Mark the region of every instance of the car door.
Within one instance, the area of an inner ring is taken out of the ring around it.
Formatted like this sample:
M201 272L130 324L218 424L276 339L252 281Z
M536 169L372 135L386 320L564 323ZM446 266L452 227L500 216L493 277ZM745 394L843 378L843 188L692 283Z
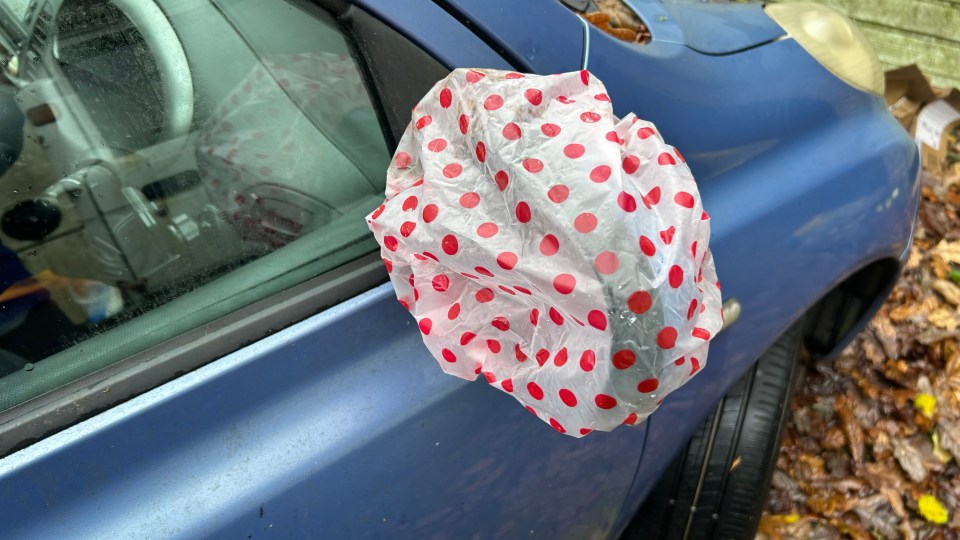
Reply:
M427 2L325 8L310 2L274 0L159 1L156 24L169 24L191 72L193 118L187 131L167 136L163 63L142 20L144 3L38 2L29 16L48 25L25 45L37 58L15 83L28 117L26 145L10 175L0 178L5 210L45 224L5 228L0 240L34 276L0 290L0 305L28 296L36 301L28 314L5 325L0 348L9 359L0 383L0 441L7 455L0 462L3 538L241 538L604 537L610 533L632 483L644 442L645 426L579 439L562 436L482 381L466 382L443 375L425 349L414 321L396 301L363 216L382 200L383 172L410 107L446 70L457 66L512 67L448 13ZM53 119L28 113L47 106Z

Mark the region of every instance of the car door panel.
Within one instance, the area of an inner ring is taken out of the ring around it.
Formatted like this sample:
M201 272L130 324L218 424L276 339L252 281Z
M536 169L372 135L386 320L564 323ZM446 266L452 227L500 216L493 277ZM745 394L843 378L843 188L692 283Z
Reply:
M601 536L610 528L632 480L646 429L624 429L579 440L560 435L482 381L466 382L444 375L433 363L407 313L398 305L388 284L375 289L32 446L0 462L0 494L7 503L0 512L6 537L113 537L136 538L276 536L280 537L395 538L543 535L550 538Z

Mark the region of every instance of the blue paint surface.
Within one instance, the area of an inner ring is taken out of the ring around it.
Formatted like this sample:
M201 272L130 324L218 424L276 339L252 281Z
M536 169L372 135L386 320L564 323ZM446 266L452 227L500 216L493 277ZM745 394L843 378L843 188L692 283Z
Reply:
M381 286L0 461L0 536L39 538L312 537L333 538L515 537L568 538L615 536L671 458L735 380L777 336L835 284L872 261L905 258L919 194L917 149L879 101L838 81L789 39L751 48L741 45L762 42L773 32L768 25L742 23L756 14L733 19L734 35L719 49L749 49L729 55L702 55L691 32L710 18L688 9L679 24L645 47L624 44L590 27L589 70L604 81L619 115L633 112L656 123L665 140L682 151L697 178L713 229L712 247L725 296L739 298L744 310L739 322L713 342L707 367L688 385L670 396L645 425L577 440L559 435L484 382L467 383L442 374L425 350L411 317L397 305L388 286ZM466 0L450 2L459 17L475 17L469 30L431 2L366 0L361 4L452 67L508 67L492 50L501 48L530 71L546 73L579 68L583 28L573 15L548 3L540 10L480 9L487 4ZM647 17L658 4L636 1L638 10Z

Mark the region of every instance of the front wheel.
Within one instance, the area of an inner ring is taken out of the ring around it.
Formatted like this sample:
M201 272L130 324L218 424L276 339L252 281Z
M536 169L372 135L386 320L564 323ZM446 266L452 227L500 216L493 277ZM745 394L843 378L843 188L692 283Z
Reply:
M703 423L654 488L622 536L623 540L679 539L750 539L754 537L775 464L785 424L789 414L789 401L795 387L800 345L800 325L796 324L785 333L760 357L756 364L734 385L709 418Z

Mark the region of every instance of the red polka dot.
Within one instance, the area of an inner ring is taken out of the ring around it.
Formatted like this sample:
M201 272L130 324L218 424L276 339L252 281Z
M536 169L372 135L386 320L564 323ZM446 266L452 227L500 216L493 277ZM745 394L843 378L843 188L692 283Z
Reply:
M593 370L595 366L596 362L596 357L595 353L591 350L585 350L581 355L579 363L580 366L583 371L588 372Z
M462 166L457 163L451 163L444 167L442 172L445 177L450 179L454 178L458 176L462 173Z
M425 251L423 254L425 256L436 261L438 261L438 259L434 254Z
M502 291L515 297L517 293L515 292L511 289L510 288L503 285L498 285L498 288Z
M512 379L508 378L500 382L502 388L507 392L508 392L512 393L514 389ZM498 349L497 353L499 351L499 347Z
M596 167L591 171L590 176L591 181L598 183L602 183L607 181L612 173L611 167L605 165L601 165Z
M562 434L566 432L565 428L556 420L552 418L550 418L549 422L551 426L552 427L557 431Z
M597 113L593 112L585 112L580 115L581 121L587 123L593 123L597 122L601 119L601 115Z
M554 137L558 135L561 131L560 126L550 123L546 123L541 126L541 132L546 136L550 137Z
M693 208L694 204L694 197L689 193L681 191L676 194L673 200L679 205L686 208Z
M640 164L640 158L634 155L627 155L622 161L622 167L624 171L628 174L632 174L636 172L639 168Z
M423 209L422 214L422 218L425 223L429 223L433 221L437 216L439 212L439 207L435 204L427 204Z
M631 195L625 192L621 192L618 196L617 201L618 205L626 212L634 212L637 208L637 204L635 198Z
M432 118L430 115L426 115L419 118L416 122L416 129L422 129L426 127L432 123Z
M479 266L474 269L477 273L487 277L492 277L495 275L494 274L485 268Z
M691 364L691 367L690 376L693 376L700 368L700 363L698 359L693 357L692 356L690 360Z
M442 108L449 108L452 103L452 91L448 88L443 88L440 92L439 97L439 101Z
M604 409L611 409L617 406L617 401L614 397L604 394L597 394L595 397L595 402L598 407Z
M637 135L640 139L645 139L655 134L655 132L652 128L648 127L643 127L638 130Z
M629 425L635 425L638 419L638 417L636 413L630 413L625 419L622 424Z
M498 329L498 330L505 331L509 330L510 326L509 322L507 318L502 316L498 316L491 321L491 325Z
M496 378L494 374L490 372L483 372L483 374L486 379L488 383L492 384L496 382Z
M685 159L678 149L674 149L674 153L680 161L685 163Z
M508 184L509 180L508 176L506 172L501 170L494 175L494 179L500 191L504 191Z
M522 201L517 204L515 211L517 219L522 223L526 223L530 221L532 217L531 211L529 206L526 202Z
M527 288L519 285L515 285L514 287L517 291L527 295L532 295L532 292Z
M482 73L474 70L470 70L466 73L465 77L468 83L476 83L486 76Z
M570 274L563 273L556 276L553 281L554 288L561 294L570 294L574 289L576 285L576 280L574 276Z
M581 70L580 72L580 76L581 80L584 85L588 85L589 83L589 79L590 75L589 71L585 70Z
M671 226L665 230L660 232L661 239L665 244L669 245L672 241L675 234L675 227Z
M569 158L574 159L578 158L584 155L585 151L585 147L580 144L573 143L568 145L564 147L563 152L565 156Z
M385 266L388 273L392 272L393 267L393 263L389 260L384 258L383 261Z
M622 349L613 354L612 358L612 362L615 368L620 369L626 369L632 366L636 360L636 355L632 350L626 349Z
M462 134L466 134L468 130L469 126L469 117L463 114L459 118L459 128Z
M499 341L492 339L488 339L486 342L488 348L492 353L496 354L500 352L501 348Z
M443 237L441 244L442 250L448 255L455 255L458 251L458 241L455 235L447 235Z
M683 364L685 361L685 357L680 357L674 361L674 364L677 366L683 365Z
M543 390L536 383L531 381L527 385L527 391L534 399L538 400L542 400L544 396Z
M384 247L391 251L396 251L398 247L398 241L395 237L391 236L384 236L383 241Z
M547 193L548 197L552 202L556 203L560 203L567 199L569 192L569 188L561 183L550 188Z
M518 261L517 255L511 252L501 252L497 257L497 262L500 267L506 270L510 270L514 268Z
M667 326L660 331L657 336L657 344L664 349L670 349L674 347L677 339L677 331L674 327Z
M682 284L684 275L683 270L679 265L673 265L669 271L669 283L672 288L678 288Z
M567 349L563 346L557 353L554 358L554 362L555 366L560 367L564 365L568 360L568 353Z
M535 409L532 407L528 405L524 407L529 411L529 412L535 416L539 417L539 416Z
M517 360L522 363L528 359L528 357L522 350L518 342L515 346L515 355Z
M559 390L558 394L562 402L569 407L575 407L577 404L577 399L574 393L570 390L565 388Z
M593 310L588 313L587 320L590 325L595 328L602 331L607 328L607 320L606 315L601 311L597 310Z
M416 227L416 223L409 221L402 223L399 230L401 235L406 238L410 236Z
M540 90L533 88L529 88L524 91L524 97L532 104L536 106L540 105L542 101L542 93Z
M594 430L587 428L580 428L579 433L584 436L592 432Z
M489 238L497 234L499 230L498 226L491 222L486 222L478 226L477 233L480 237L485 238Z
M475 299L480 303L484 303L492 301L494 298L494 292L489 288L483 288L475 293Z
M535 358L537 362L541 367L549 360L550 354L548 350L544 349L539 349L535 355Z
M478 161L482 163L485 162L486 154L486 148L485 144L481 141L476 144L475 150L475 154Z
M530 323L534 326L538 325L539 317L539 310L535 308L530 311L529 317Z
M527 171L532 173L536 173L540 172L543 168L543 162L538 159L534 158L528 158L523 160L522 165Z
M584 212L576 217L574 220L574 226L577 231L585 234L594 230L597 225L597 219L595 215L589 212Z
M428 318L422 318L418 323L419 328L422 333L426 335L429 335L432 328L432 320Z
M480 196L475 192L467 192L460 196L459 202L463 208L473 208L477 206L480 202Z
M551 307L548 312L550 319L558 326L563 324L564 319L562 315L555 308Z
M709 218L709 216L706 211L703 211L701 216L701 220L708 220Z
M402 204L402 211L410 211L416 209L418 205L418 198L415 196L408 196Z
M438 152L442 151L446 148L447 144L446 140L442 138L438 138L433 140L428 143L428 150L434 152Z
M619 269L619 260L616 254L610 251L604 251L596 256L594 263L598 272L602 274L613 274Z
M496 110L503 106L503 101L502 97L496 94L492 94L485 99L483 105L486 110Z
M697 247L697 243L698 242L694 241L691 246L691 252L692 256L695 260L696 257Z
M608 95L604 93L596 94L593 98L599 101L609 102L611 101Z
M507 79L520 79L525 77L522 74L514 72L510 72L505 75L506 80Z
M399 299L398 301L405 309L409 311L411 308L409 304L409 303L402 299Z
M445 292L449 287L450 282L449 277L443 274L439 274L434 277L432 281L432 285L435 290L439 292Z
M448 349L444 348L441 352L442 358L448 362L453 363L457 361L457 357L453 352Z
M708 340L711 338L710 332L702 328L696 327L692 332L692 336L699 339Z
M628 308L633 312L637 314L642 314L649 310L652 305L652 297L647 291L636 291L628 297L627 304Z
M541 240L540 245L540 250L542 254L547 256L551 256L557 253L559 249L559 242L556 236L548 234Z
M455 319L459 316L460 312L460 304L454 302L448 310L447 316L449 320Z
M605 139L612 142L620 144L622 144L623 140L619 138L619 137L616 131L610 131L605 135Z
M659 385L659 380L654 378L644 380L639 383L637 388L639 392L644 393L649 393L655 391Z
M647 194L642 197L644 203L647 208L651 208L659 202L661 197L661 190L658 185L650 190Z
M375 220L383 213L385 209L385 205L381 204L372 214L371 219Z
M698 301L696 299L692 299L688 309L687 316L687 320L691 320L696 313L698 305Z
M555 99L559 102L565 104L571 104L576 102L576 100L571 100L569 99L565 96L559 96Z
M410 164L412 160L411 156L405 152L398 152L394 159L394 163L398 168L402 169L406 169Z
M675 165L676 163L674 157L668 153L661 153L658 157L658 165Z
M516 140L522 137L522 133L521 129L516 123L510 122L502 128L502 135L505 139L510 140Z

